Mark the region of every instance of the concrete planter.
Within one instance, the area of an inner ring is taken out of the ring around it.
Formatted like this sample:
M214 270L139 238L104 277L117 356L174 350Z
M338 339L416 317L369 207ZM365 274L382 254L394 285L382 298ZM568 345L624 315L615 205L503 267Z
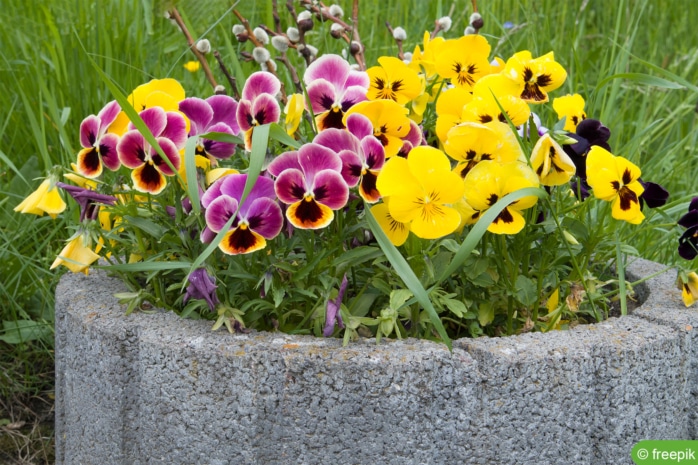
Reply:
M64 275L56 293L56 416L57 460L58 464L456 464L631 464L630 449L639 439L696 439L697 339L698 312L683 307L671 272L652 279L639 289L646 302L630 316L563 332L454 341L453 354L441 345L425 341L365 341L341 348L341 341L265 333L238 335L210 331L210 322L184 321L168 312L127 315L112 294L124 290L119 281L96 271L88 277L78 274ZM662 269L654 263L638 260L629 269L634 278Z

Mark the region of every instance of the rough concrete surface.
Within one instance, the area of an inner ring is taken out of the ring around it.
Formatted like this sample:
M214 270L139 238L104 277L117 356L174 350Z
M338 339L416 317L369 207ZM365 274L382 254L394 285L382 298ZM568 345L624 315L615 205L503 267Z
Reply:
M98 271L86 276L79 274L64 275L56 292L57 464L467 464L631 464L630 449L641 439L688 439L696 437L697 352L695 335L698 313L683 307L671 272L651 279L637 290L647 300L632 316L554 333L455 341L452 354L444 346L426 341L361 341L342 348L340 340L265 333L238 335L210 331L211 322L183 320L168 312L124 314L125 309L112 294L125 290L120 282ZM652 262L636 261L628 270L633 279L662 269Z

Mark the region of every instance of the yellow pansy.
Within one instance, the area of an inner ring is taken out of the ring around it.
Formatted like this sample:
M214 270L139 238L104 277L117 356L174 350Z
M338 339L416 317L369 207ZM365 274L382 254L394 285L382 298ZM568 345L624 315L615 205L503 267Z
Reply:
M422 83L416 71L410 68L401 60L394 57L385 56L377 58L380 66L371 67L367 71L370 81L370 86L367 92L366 97L370 100L387 99L395 101L399 104L403 105L420 95L422 90Z
M484 160L495 160L499 162L512 162L524 157L521 149L510 127L504 123L494 122L492 124L486 125L475 123L462 123L449 131L444 148L445 152L459 163L453 171L460 175L463 179L475 165Z
M578 124L586 118L586 114L584 111L585 102L581 95L577 94L569 95L553 99L553 108L556 112L559 119L566 118L565 123L564 130L570 132L575 132Z
M441 77L450 79L455 86L467 89L471 89L479 79L490 73L490 64L488 58L491 47L485 38L480 35L474 34L461 37L456 40L448 40L439 48L439 52L436 58L436 71Z
M558 143L553 140L549 133L546 133L538 140L531 153L531 166L538 176L542 185L553 186L566 184L576 172L576 168L573 162Z
M442 144L446 141L448 133L452 128L465 121L463 118L464 107L472 101L472 93L464 89L455 87L445 90L440 94L436 103L436 111L437 115L436 128L436 133Z
M51 265L50 269L54 269L60 265L64 265L71 271L75 273L82 272L87 275L89 266L101 256L92 251L89 245L89 239L86 239L86 233L81 233L71 239Z
M42 217L45 212L55 219L66 208L66 204L61 197L58 189L55 185L51 178L47 178L42 181L39 187L14 208L15 212L34 214Z
M390 198L386 197L382 197L383 202L372 206L370 210L372 214L381 227L381 228L394 246L400 246L405 243L409 235L410 227L410 223L404 223L396 220L390 213L388 203Z
M612 202L612 214L613 218L626 221L632 224L640 224L644 218L640 205L639 198L645 190L639 181L641 174L640 168L623 157L616 156L599 146L592 146L587 156L586 166L587 170L587 182L592 189L595 197L603 200Z
M285 117L285 129L288 135L292 136L298 128L304 112L306 109L305 99L303 94L296 93L291 95L288 99L284 109Z
M691 272L686 275L686 280L679 278L679 287L682 291L682 298L684 303L686 307L693 305L698 299L698 276L695 272Z
M507 123L503 110L515 126L519 126L528 121L531 112L528 104L519 97L524 86L512 80L501 74L492 74L484 77L476 83L473 89L473 99L464 110L464 118L473 121L485 124L494 121Z
M530 51L525 50L515 54L508 60L502 73L510 79L514 80L518 85L523 84L523 89L520 98L530 103L544 103L548 101L548 92L559 88L564 82L567 76L565 69L555 61L553 51L538 58L533 59Z

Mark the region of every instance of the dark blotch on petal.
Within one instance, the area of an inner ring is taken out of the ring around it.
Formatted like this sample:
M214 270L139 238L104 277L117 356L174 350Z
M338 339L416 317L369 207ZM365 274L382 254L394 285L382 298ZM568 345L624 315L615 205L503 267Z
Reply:
M638 203L639 201L637 196L635 192L630 189L626 186L624 186L619 190L620 206L621 210L626 211L632 207L632 203Z

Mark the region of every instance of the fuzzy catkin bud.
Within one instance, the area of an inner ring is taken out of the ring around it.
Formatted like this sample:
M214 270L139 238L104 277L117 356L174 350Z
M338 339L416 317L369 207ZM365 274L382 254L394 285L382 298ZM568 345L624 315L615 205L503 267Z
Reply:
M264 29L258 27L253 30L253 33L257 40L264 45L267 45L269 42L269 37L267 33Z
M471 26L467 26L464 31L464 35L469 35L476 34L476 29Z
M232 27L232 31L233 33L236 37L239 42L243 43L247 41L249 37L247 32L244 26L239 24L237 24Z
M484 22L482 17L479 13L475 12L470 17L470 24L473 28L477 30L481 29L484 25Z
M447 32L451 27L452 23L452 19L448 16L445 16L438 19L437 22L441 30L445 32Z
M282 53L287 51L289 47L289 42L287 38L283 36L279 35L280 36L275 36L271 38L271 42L273 47L277 50Z
M362 51L362 47L360 43L356 41L352 41L350 45L350 53L353 55L355 55L361 52Z
M338 18L342 18L344 14L343 10L339 5L335 4L329 6L329 14L334 17Z
M296 43L300 40L300 36L299 31L297 28L293 27L288 27L290 28L287 28L286 34L288 38L292 43Z
M255 47L253 50L252 55L254 59L257 63L265 63L270 60L271 56L269 51L265 48L261 47Z
M344 30L343 26L337 23L333 23L330 28L330 33L332 37L336 39L340 38Z
M403 61L407 64L411 63L413 55L411 52L405 52Z
M397 27L393 29L393 36L396 41L402 41L406 40L407 36L406 31L401 27Z
M200 39L196 44L196 48L200 53L205 54L209 53L211 49L211 46L209 40L205 39Z
M214 94L217 95L226 95L226 89L225 87L221 85L217 85L214 90Z
M302 31L308 31L312 29L314 25L312 18L312 14L308 11L304 11L298 14L298 28Z
M315 47L311 45L307 45L308 50L309 50L311 55L313 58L317 57L318 51L319 50Z

